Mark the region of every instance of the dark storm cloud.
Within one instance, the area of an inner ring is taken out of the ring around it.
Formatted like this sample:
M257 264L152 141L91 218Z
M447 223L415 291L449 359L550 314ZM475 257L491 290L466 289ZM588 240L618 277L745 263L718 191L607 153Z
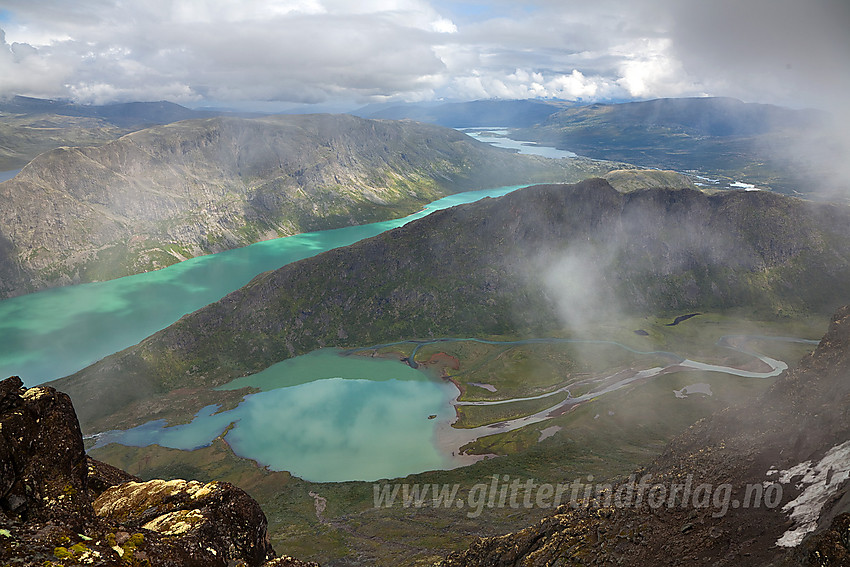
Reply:
M830 114L823 126L792 137L770 148L775 156L794 165L807 191L817 189L825 196L847 198L850 193L850 114L846 102L850 86L850 4L844 0L823 0L804 2L789 0L717 0L713 2L669 2L671 18L679 24L671 29L671 53L691 74L701 77L708 91L755 102L768 102L797 107L813 107L825 110Z
M748 99L770 97L773 101L794 104L832 105L837 97L845 98L850 84L850 4L844 0L823 0L804 2L793 0L718 0L711 2L691 1L669 2L668 8L676 25L670 27L671 54L679 60L688 71L715 88L723 88L728 95Z

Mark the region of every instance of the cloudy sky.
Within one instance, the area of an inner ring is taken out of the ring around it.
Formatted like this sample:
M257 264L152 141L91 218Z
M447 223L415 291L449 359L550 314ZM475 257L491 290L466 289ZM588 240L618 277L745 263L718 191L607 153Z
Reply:
M301 103L362 105L370 102L545 97L586 101L623 100L692 95L730 95L748 101L819 107L842 106L850 85L850 2L843 0L471 0L454 2L439 0L0 0L0 96L12 94L72 99L84 103L164 99L188 105L250 105L260 101L283 108Z

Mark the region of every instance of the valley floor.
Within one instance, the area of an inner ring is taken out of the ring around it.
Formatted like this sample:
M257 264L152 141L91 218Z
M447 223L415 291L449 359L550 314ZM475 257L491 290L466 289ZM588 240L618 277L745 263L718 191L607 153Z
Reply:
M112 444L90 451L93 456L143 478L191 478L234 482L260 502L269 519L269 531L276 551L327 565L428 565L453 550L465 549L476 536L495 535L524 527L553 512L550 499L539 504L524 492L543 483L599 482L625 476L657 455L667 442L699 419L728 406L753 398L768 388L783 364L794 365L810 351L827 326L826 318L758 320L745 314L704 313L671 326L676 315L598 323L580 336L599 342L565 342L579 334L569 334L540 343L517 337L479 337L475 340L408 342L360 349L348 356L376 356L411 361L435 380L451 380L459 389L454 427L441 432L443 450L452 451L452 442L463 440L462 451L481 460L471 465L375 482L312 483L237 456L226 442L229 428L209 445L189 452L157 446L134 447ZM182 397L233 407L247 391L183 392ZM476 485L494 488L487 506L477 500ZM506 421L523 427L496 429L496 435L481 435L488 426ZM188 421L193 415L174 411L169 414L173 423ZM738 368L737 376L710 366ZM532 415L545 417L529 423L517 421ZM395 490L398 497L390 507L386 498ZM779 340L775 337L792 337L801 341ZM182 406L175 397L173 408Z

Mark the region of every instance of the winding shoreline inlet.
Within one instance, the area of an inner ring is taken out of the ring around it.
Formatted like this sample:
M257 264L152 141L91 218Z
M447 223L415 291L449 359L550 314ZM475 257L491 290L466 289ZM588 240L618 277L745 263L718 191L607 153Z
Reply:
M745 346L753 340L788 342L817 345L819 341L792 337L753 335L724 335L717 341L717 345L754 357L769 367L770 371L760 372L690 360L668 351L640 351L616 341L580 339L550 338L536 338L511 341L497 341L474 338L448 338L402 341L348 350L348 354L413 343L415 347L406 361L413 369L419 366L414 360L416 352L424 346L435 344L466 341L497 345L560 344L603 344L617 346L635 354L648 355L658 355L672 359L671 364L638 371L621 371L602 378L597 378L561 385L549 392L535 396L487 401L459 401L460 389L452 402L452 406L489 406L537 400L566 393L567 398L530 415L472 428L458 428L446 423L438 424L437 436L439 445L461 461L458 466L469 463L468 456L459 454L460 448L483 437L512 431L550 419L581 403L615 391L640 380L648 380L660 375L676 371L695 370L728 374L745 378L764 379L777 377L789 367L785 362L772 358ZM569 391L592 383L599 384L599 388L575 397Z
M97 448L113 442L134 446L158 445L187 450L207 446L222 433L236 454L275 470L286 470L309 481L329 482L400 477L428 470L457 468L481 460L486 456L462 454L461 448L482 437L512 431L556 417L579 404L628 386L666 373L689 370L715 372L755 379L775 378L787 368L787 364L751 349L749 342L766 340L818 344L806 339L744 335L726 335L717 342L719 346L751 356L765 364L768 370L761 372L691 360L669 351L639 351L616 341L546 338L500 341L471 338L447 338L405 341L346 350L323 349L279 363L257 374L240 378L220 388L229 390L249 386L263 391L249 395L234 409L220 412L218 406L209 406L200 411L190 423L168 427L161 419L129 430L103 432L92 437ZM371 350L414 343L414 354L424 346L465 341L497 345L558 344L599 344L615 346L640 355L658 355L670 363L644 369L628 369L556 385L549 391L538 395L486 401L458 401L462 391L454 381L436 379L413 366L413 354L403 366L396 359L353 355ZM456 408L464 406L492 406L554 398L552 405L528 415L472 428L458 428ZM574 396L570 390L586 392Z

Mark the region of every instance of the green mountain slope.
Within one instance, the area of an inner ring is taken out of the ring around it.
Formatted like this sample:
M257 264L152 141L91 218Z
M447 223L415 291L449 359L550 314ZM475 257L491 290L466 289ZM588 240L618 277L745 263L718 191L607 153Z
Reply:
M274 116L259 119L217 118L185 121L138 131L99 147L61 148L39 155L15 178L0 185L4 205L0 215L0 295L12 295L44 287L112 278L168 265L189 257L214 252L295 233L388 219L410 213L438 197L460 190L515 184L525 180L575 181L614 167L586 160L551 160L515 155L477 142L453 130L407 122L368 121L347 115Z
M850 210L840 205L818 205L779 195L757 192L724 192L711 196L689 189L654 189L621 194L600 178L573 185L534 186L502 197L441 211L379 236L262 274L248 285L134 346L54 384L73 396L84 428L136 401L186 387L211 387L260 370L278 361L325 346L361 346L403 339L447 336L552 334L624 315L703 309L742 309L771 316L797 312L828 311L847 299L850 265Z

